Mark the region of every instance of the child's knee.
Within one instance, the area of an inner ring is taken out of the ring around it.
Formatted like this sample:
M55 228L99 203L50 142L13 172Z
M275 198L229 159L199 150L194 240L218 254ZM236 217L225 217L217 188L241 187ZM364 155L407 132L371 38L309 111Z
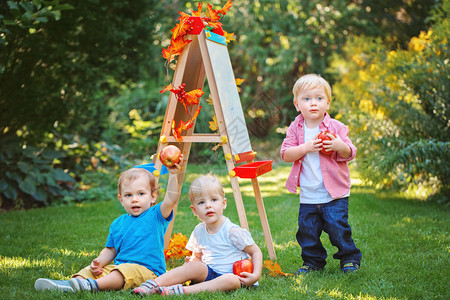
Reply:
M228 288L229 286L229 290L233 290L237 289L241 287L241 284L239 279L238 276L237 276L233 274L229 273L221 276L220 275L221 281L222 279Z

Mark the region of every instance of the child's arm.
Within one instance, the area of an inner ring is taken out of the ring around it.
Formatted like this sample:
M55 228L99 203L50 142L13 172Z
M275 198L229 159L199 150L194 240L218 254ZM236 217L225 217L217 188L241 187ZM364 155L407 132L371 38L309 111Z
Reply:
M92 261L90 265L91 272L95 275L97 276L102 274L103 272L103 266L107 265L108 264L112 261L113 261L116 256L116 253L115 248L111 247L105 247L100 253L97 258Z
M323 144L323 148L329 151L335 151L339 153L342 158L346 159L350 157L352 152L351 151L350 147L343 141L339 135L334 136L330 134L326 134L332 139L329 141L324 141Z
M202 257L203 253L201 252L197 253L193 252L191 257L190 255L190 258L188 255L185 259L185 262L202 261Z
M181 156L180 162L172 167L168 168L169 173L169 177L166 191L164 199L161 204L161 213L164 218L167 218L177 204L179 199L178 186L178 173L180 173L183 156Z
M314 138L304 143L297 146L294 146L287 148L282 156L282 159L287 162L291 162L299 160L301 158L305 155L310 152L317 152L321 150L322 142L316 138L318 137L316 135Z
M259 247L255 244L247 246L243 249L243 250L251 256L254 269L253 268L253 273L242 272L240 277L239 275L239 277L240 283L248 287L252 286L253 284L257 282L261 275L263 263L263 256L261 251Z

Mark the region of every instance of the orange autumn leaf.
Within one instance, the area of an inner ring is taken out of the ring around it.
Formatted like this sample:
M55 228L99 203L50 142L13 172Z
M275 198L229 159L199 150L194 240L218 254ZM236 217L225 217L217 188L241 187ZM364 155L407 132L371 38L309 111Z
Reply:
M218 12L224 16L229 10L232 6L232 1L230 0L228 0L226 4L224 5L222 9L218 10Z
M294 274L288 273L286 273L282 272L280 265L276 262L272 262L271 260L265 260L264 263L264 267L270 271L269 274L271 276L276 277L280 275L283 276L293 275Z
M202 106L199 106L194 115L191 119L186 122L180 121L181 127L182 130L186 130L190 128L194 125L196 119L201 110Z
M207 8L211 21L218 21L220 18L220 16L217 10L213 9L211 5L209 4L207 4Z
M236 85L238 86L242 84L245 80L246 79L236 78L235 79Z
M215 21L217 21L228 12L232 5L232 1L230 0L228 0L226 4L220 9L217 10L213 9L211 5L207 3L207 7L210 19L214 22Z
M181 123L176 129L175 126L175 122L176 121L172 120L171 129L172 127L172 132L174 137L177 141L177 142L181 143L183 140L181 136Z
M162 94L167 91L172 91L174 88L172 84L170 84L167 86L162 90L159 92Z
M208 26L214 28L212 29L221 28L222 25L224 25L220 22L208 22Z
M180 16L178 20L180 20L184 18L188 18L191 16L189 14L182 12L179 11Z
M179 22L172 30L173 34L172 35L172 40L176 40L178 37L183 36L187 34L191 28L191 25L185 22L189 19L190 16L186 14L179 13L183 15L179 18Z
M188 103L191 104L197 104L199 103L199 99L204 93L205 92L200 89L195 89L197 90L193 90L185 94L185 98Z
M201 16L202 9L203 3L201 2L198 3L197 11L192 11L192 16Z
M168 247L164 251L165 259L167 260L170 258L176 259L185 257L191 255L191 251L185 249L185 247L188 241L186 236L180 233L178 233L173 235L173 237L170 241Z
M173 40L172 39L170 46L162 51L163 57L169 61L170 63L177 55L181 54L181 53L185 46L186 46L193 40L184 40L184 36L180 36Z

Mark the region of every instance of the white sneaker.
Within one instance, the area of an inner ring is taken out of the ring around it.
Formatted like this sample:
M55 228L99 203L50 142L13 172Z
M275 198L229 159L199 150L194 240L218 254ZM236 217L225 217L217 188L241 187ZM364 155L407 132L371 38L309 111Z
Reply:
M43 278L38 278L40 279L37 279L34 286L36 290L36 291L51 290L55 290L63 292L74 292L68 280L55 280Z
M97 284L94 280L90 278L84 279L75 278L71 278L69 282L70 286L72 287L74 291L78 292L80 291L84 291L97 292L99 289Z

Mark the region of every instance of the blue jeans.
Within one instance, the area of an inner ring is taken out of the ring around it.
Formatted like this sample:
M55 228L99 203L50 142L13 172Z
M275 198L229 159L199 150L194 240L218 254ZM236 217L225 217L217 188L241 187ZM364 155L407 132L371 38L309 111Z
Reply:
M300 204L298 222L299 228L296 235L297 240L302 249L302 256L304 264L316 269L323 269L326 263L327 253L321 242L320 237L323 230L328 234L332 245L338 248L338 252L333 255L333 258L340 260L341 267L345 264L351 262L355 263L359 265L361 260L362 255L360 251L356 246L351 236L351 229L348 223L348 197L337 199L325 204Z

